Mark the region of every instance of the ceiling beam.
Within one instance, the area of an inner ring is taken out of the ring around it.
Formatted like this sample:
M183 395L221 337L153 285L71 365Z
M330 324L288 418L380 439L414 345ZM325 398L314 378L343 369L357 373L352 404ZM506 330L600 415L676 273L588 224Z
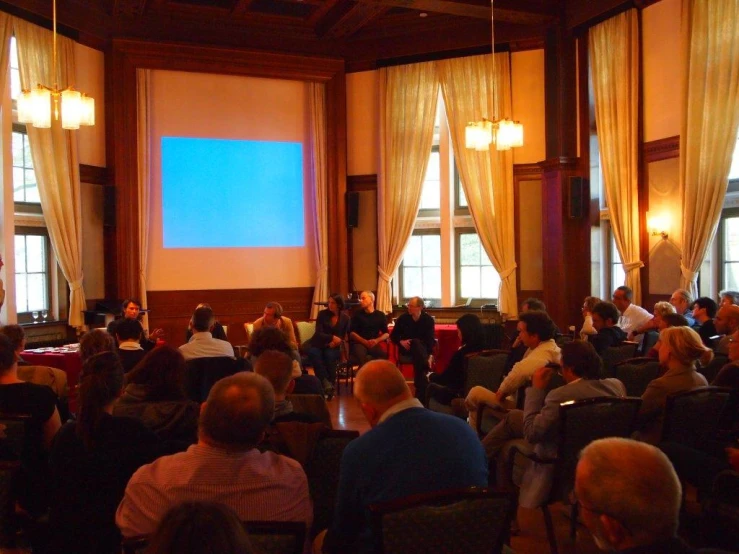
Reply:
M325 32L324 36L328 38L336 38L349 37L361 29L371 21L383 14L391 8L378 4L372 4L356 3L352 8L341 17Z
M491 14L490 6L486 5L471 4L449 0L355 0L359 3L379 5L390 7L395 7L480 19L491 19ZM523 11L518 9L500 8L495 7L494 13L495 19L502 22L527 25L549 25L557 22L557 17L549 14L536 13L532 11Z

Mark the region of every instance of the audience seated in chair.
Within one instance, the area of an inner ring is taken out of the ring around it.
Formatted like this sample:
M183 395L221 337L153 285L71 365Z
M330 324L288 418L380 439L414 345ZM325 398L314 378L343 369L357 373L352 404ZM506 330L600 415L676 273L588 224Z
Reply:
M592 308L592 315L593 327L597 333L589 335L587 339L593 346L596 351L600 356L607 348L620 345L627 338L627 334L617 324L619 318L619 314L618 310L614 304L610 302L599 302Z
M350 359L362 367L370 359L387 359L388 354L381 344L389 338L386 315L375 308L375 295L370 291L363 291L360 295L360 308L351 319L350 332Z
M688 327L688 320L682 315L672 312L668 312L660 316L655 315L654 319L658 320L657 325L657 330L660 334L665 329L672 327ZM659 351L661 344L661 340L658 335L658 339L654 344L645 354L645 357L658 359L659 355Z
M193 335L186 344L180 346L180 350L186 360L190 360L198 358L215 357L229 357L234 358L234 351L232 346L229 342L213 337L212 331L215 324L215 317L211 308L206 306L201 306L196 309L192 317L192 323Z
M130 319L124 319L116 326L116 340L118 345L117 352L122 364L124 373L128 373L136 364L142 360L146 353L139 342L143 332L143 328L138 320Z
M671 296L669 302L674 308L676 313L685 317L688 323L688 326L697 330L697 322L693 315L692 310L694 302L692 295L687 289L676 289Z
M350 322L349 316L343 312L344 300L341 295L336 294L329 297L328 302L328 308L320 311L317 316L315 333L308 342L307 354L316 376L321 382L325 394L329 397L333 396L336 377L336 366L340 361L342 343L348 334Z
M739 331L739 305L725 305L723 302L716 314L714 322L718 334L724 336L714 348L717 354L728 354L728 345L730 336Z
M275 350L287 354L293 359L292 368L292 376L295 381L295 385L292 392L296 394L323 394L323 388L317 377L303 373L298 362L293 357L293 353L289 344L288 337L281 331L274 327L263 327L252 334L249 346L250 358L253 368L264 351Z
M713 348L714 337L718 334L713 319L717 313L718 307L715 301L708 297L700 297L693 303L692 310L692 315L697 325L696 329L704 343L708 348Z
M130 320L139 321L141 315L141 304L137 299L130 298L123 301L121 309L123 317L110 322L107 327L107 331L115 338L117 335L117 328L120 323L126 320ZM163 330L159 328L148 334L143 327L139 342L143 349L147 351L153 349L156 345L157 339L163 338L164 334Z
M139 421L133 418L112 416L113 409L123 390L123 371L119 360L114 353L104 352L90 357L84 364L80 382L80 408L77 421L70 421L60 430L54 444L50 460L52 479L51 509L50 513L51 551L65 554L80 553L91 554L115 552L120 542L120 535L114 521L115 512L129 478L141 465L155 459L162 451L159 439Z
M178 441L188 445L196 442L200 406L187 398L184 387L186 367L184 358L180 351L170 346L164 345L148 353L145 357L132 371L127 373L125 391L114 407L113 415L131 417L140 421L162 440Z
M680 481L666 456L656 448L650 445L623 438L605 438L593 442L582 451L576 473L575 490L583 522L601 549L626 553L685 554L696 552L677 536L682 495Z
M115 340L109 333L101 329L94 329L85 333L80 339L80 345L79 352L82 364L89 358L96 354L103 352L116 352Z
M626 286L620 286L614 292L612 298L613 303L617 308L621 314L617 324L627 335L628 340L637 340L640 345L644 335L638 335L649 327L649 321L654 317L648 311L643 308L632 303L633 292L632 289Z
M625 397L625 389L622 383L615 378L601 379L601 361L591 343L580 340L576 340L562 346L562 362L561 373L566 384L548 392L549 383L555 370L550 367L540 367L534 374L531 387L527 388L524 410L512 410L481 440L487 456L497 467L497 486L511 489L513 484L509 482L505 464L506 456L501 454L509 440L525 438L529 450L533 450L540 458L554 458L557 454L557 444L559 428L560 403L598 397ZM551 485L552 465L530 464L526 469L520 494L520 504L525 507L538 507L548 496Z
M464 390L466 378L465 371L466 357L479 352L483 350L485 338L482 324L477 316L473 314L465 314L456 321L457 332L461 345L459 349L453 354L445 370L441 373L432 373L429 377L430 382L447 388L442 392L434 393L435 400L443 404L449 405L453 398L462 397L468 392Z
M228 341L227 335L223 325L215 319L213 325L210 331L213 338L225 341ZM185 343L189 342L194 332L193 323L194 325L194 317L192 317L188 323L188 327L186 333L186 338ZM200 303L195 309L204 308L212 309L210 305L206 303Z
M528 348L521 340L518 328L517 327L512 337L512 341L508 360L506 364L505 373L507 374L515 364L522 360ZM519 316L524 313L531 311L537 311L546 312L546 307L543 301L536 298L530 297L522 302Z
M421 402L425 402L426 396L426 390L429 380L426 375L429 371L429 357L433 350L435 338L435 323L433 318L425 312L425 306L422 297L415 296L407 302L407 313L403 314L397 318L390 339L398 348L398 357L410 358L414 368L414 379L415 395Z
M57 398L53 391L47 386L24 382L18 378L16 353L13 344L7 336L0 334L0 413L30 415L32 419L26 424L25 443L22 448L20 473L15 484L14 494L21 508L35 518L41 515L47 509L49 477L47 467L47 455L55 435L61 425L60 417L56 406Z
M125 538L152 534L166 513L180 502L206 500L221 503L233 509L241 521L300 521L309 529L313 517L305 473L298 462L271 452L261 452L256 448L274 415L274 389L264 377L250 372L240 372L215 383L201 412L198 441L185 452L163 457L139 469L130 480L116 514L116 522Z
M500 404L506 397L514 393L529 381L537 369L549 363L560 363L560 349L554 341L555 325L545 312L537 311L531 311L520 314L517 327L521 341L527 348L524 358L520 362L516 363L501 384L497 391L490 391L482 387L473 387L467 395L465 403L470 415L470 424L475 430L476 426L476 415L478 407L482 402L491 405Z
M316 547L322 544L323 552L373 552L375 547L370 525L369 505L412 495L448 489L474 486L483 487L487 484L487 467L483 451L478 439L468 426L458 418L425 410L418 400L414 398L401 372L390 362L379 360L368 363L359 371L353 392L372 429L346 446L342 458L335 514L331 527L325 535L317 536Z
M705 377L696 372L696 360L706 364L713 358L713 352L704 346L699 334L689 327L680 326L664 329L660 335L659 361L666 371L661 377L652 381L643 395L640 413L640 428L636 436L641 440L655 444L660 440L665 404L667 395L707 385Z
M256 554L244 526L232 509L220 503L201 501L203 502L185 502L175 506L165 514L156 531L149 542L146 552L150 554L203 554L207 552L216 552L220 554Z
M301 360L299 349L292 320L284 315L282 306L276 302L268 302L264 309L263 316L253 322L253 331L256 332L264 328L274 328L278 329L284 333L290 349L290 356L300 364Z
M581 311L583 315L583 324L579 332L579 336L581 340L588 340L589 335L595 335L597 332L593 325L593 321L592 312L595 305L602 301L598 297L589 296L584 299Z

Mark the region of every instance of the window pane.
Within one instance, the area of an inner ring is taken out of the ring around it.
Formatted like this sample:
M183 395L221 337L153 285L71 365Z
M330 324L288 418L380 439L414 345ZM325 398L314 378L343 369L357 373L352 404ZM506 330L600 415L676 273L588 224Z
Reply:
M429 267L423 269L423 298L428 299L432 298L439 299L441 298L441 269L438 267L427 268Z
M43 274L28 274L28 310L41 310L47 308L46 301L46 276Z
M731 290L737 290L739 287L739 263L736 262L732 263L728 263L724 264L724 288Z
M488 266L492 267L492 263L490 259L484 249L480 240L480 251L481 265L484 266Z
M479 239L476 234L468 233L460 235L460 263L462 266L471 265L480 265L480 246Z
M23 158L24 153L23 142L23 134L16 132L12 132L12 147L13 165L15 166L22 167L24 159Z
M734 150L732 162L729 175L729 179L739 179L739 136L737 139L737 143Z
M612 289L625 285L625 273L620 262L616 264L612 264L612 273L611 277L612 281Z
M45 241L45 237L30 235L26 237L27 251L27 268L28 273L36 273L45 271L46 264Z
M403 267L403 294L406 298L414 296L423 296L423 292L422 269L414 267Z
M725 219L724 242L724 261L739 261L739 217L734 217Z
M40 197L38 187L36 182L35 173L33 170L25 170L25 194L27 202L33 202L40 203Z
M22 202L25 201L24 171L21 167L13 167L13 191L14 201Z
M439 152L432 152L430 155L422 190L420 209L440 209L440 159Z
M19 313L28 311L27 288L26 278L25 274L16 274L16 308Z
M26 253L25 236L19 235L15 235L15 273L26 273Z
M29 169L33 169L33 162L31 153L30 142L27 135L22 135L24 140L23 141L23 145L24 167Z
M422 245L421 236L413 235L411 237L404 253L403 264L405 266L418 266L422 265Z
M499 276L493 267L486 266L481 268L481 277L482 281L481 290L483 298L498 298L500 284L500 280Z
M440 243L441 237L438 235L422 235L423 253L423 265L427 267L432 266L440 267L441 263L441 252Z
M464 298L481 298L481 282L480 267L461 267L461 296Z
M459 207L468 207L468 206L462 183L460 180L459 186L459 190L458 203Z

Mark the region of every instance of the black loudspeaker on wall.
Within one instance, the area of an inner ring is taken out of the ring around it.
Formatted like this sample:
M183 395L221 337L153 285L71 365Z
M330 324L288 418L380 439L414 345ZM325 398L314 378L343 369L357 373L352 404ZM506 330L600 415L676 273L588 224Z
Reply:
M358 227L359 219L359 193L355 192L349 191L345 193L346 204L347 224L347 228L354 228Z
M583 217L585 210L585 199L587 180L582 177L577 176L569 178L569 191L568 214L569 218L575 219Z

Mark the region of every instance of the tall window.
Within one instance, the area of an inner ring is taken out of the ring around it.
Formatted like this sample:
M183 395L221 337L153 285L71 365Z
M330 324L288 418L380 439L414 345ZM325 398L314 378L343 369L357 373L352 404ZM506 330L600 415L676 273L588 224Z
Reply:
M25 234L15 234L15 261L16 303L18 313L30 313L49 309L49 246L48 236L41 230L28 229Z
M14 202L31 203L40 204L40 199L31 157L31 152L27 134L25 129L25 125L14 124L12 135L13 177Z
M435 121L434 138L423 186L416 225L398 272L399 298L404 301L413 296L420 296L429 301L435 306L446 306L473 301L480 304L497 300L500 279L483 249L474 227L462 186L454 161L442 97L440 96Z

